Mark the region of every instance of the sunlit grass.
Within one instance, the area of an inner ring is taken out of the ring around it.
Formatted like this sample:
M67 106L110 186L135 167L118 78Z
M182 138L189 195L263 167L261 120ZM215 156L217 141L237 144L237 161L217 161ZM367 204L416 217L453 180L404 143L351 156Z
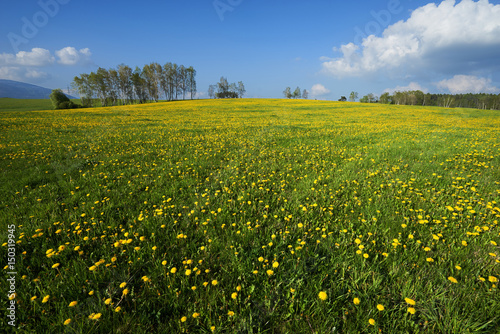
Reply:
M497 288L500 275L500 114L496 111L393 106L337 102L241 99L228 101L209 100L61 111L6 112L0 114L1 221L16 225L17 249L17 327L27 332L233 333L376 332L498 332L500 328L500 295ZM6 279L1 280L2 295L6 296ZM6 249L6 232L0 239Z

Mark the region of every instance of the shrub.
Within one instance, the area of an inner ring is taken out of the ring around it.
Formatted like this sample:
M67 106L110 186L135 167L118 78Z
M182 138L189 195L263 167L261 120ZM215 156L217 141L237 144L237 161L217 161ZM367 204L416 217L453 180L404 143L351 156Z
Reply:
M81 106L79 105L74 103L63 93L61 89L54 89L50 95L50 97L51 101L54 107L54 109L69 109L78 108Z

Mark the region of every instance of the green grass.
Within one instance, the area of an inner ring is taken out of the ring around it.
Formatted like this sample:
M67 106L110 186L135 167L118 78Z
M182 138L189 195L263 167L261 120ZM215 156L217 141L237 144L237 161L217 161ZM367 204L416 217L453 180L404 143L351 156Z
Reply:
M16 324L19 332L67 333L212 333L242 333L500 333L500 297L497 281L500 277L500 181L500 113L493 111L395 106L337 102L243 99L227 101L188 101L105 108L52 111L5 111L0 114L0 218L4 231L0 240L7 251L7 225L16 225ZM7 297L7 267L1 276L0 292ZM319 299L319 292L326 292L326 300ZM1 311L6 313L6 297Z

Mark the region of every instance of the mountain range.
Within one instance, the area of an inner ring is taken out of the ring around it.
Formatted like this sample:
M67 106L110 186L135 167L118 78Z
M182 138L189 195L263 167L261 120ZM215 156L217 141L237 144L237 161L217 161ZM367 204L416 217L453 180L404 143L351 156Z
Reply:
M52 91L51 89L46 88L39 86L12 80L0 79L0 98L4 98L31 99L48 99ZM67 95L71 99L76 99L75 97Z

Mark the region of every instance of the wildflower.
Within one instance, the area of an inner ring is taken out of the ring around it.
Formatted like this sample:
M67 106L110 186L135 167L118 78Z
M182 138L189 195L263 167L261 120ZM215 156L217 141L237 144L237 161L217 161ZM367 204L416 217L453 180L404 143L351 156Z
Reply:
M163 262L162 260L162 264L164 267L167 263L168 262L164 260Z
M126 282L122 282L119 286L120 288L124 288L127 284Z
M37 297L36 295L32 297L31 296L31 301L33 301L38 298Z
M449 278L448 276L448 280L449 280L453 283L458 283L458 282L454 277L450 276Z
M51 295L49 295L45 296L42 300L42 303L45 303L49 300L50 296Z
M259 257L258 260L259 262L263 262L264 260L264 258L263 257Z
M377 308L379 311L383 311L385 309L383 305L379 304L378 303Z
M228 316L232 317L232 315L233 317L235 313L233 311L229 311L228 314Z
M68 319L64 321L63 325L67 325L71 323L71 319Z
M279 265L279 263L277 262L273 262L272 266L273 268L277 268Z
M371 325L375 325L375 320L371 318L369 320L369 324Z
M238 294L239 293L235 292L231 294L231 298L234 299L236 299Z
M267 276L271 276L275 273L274 272L273 270L268 270L265 272L269 275Z
M188 268L185 272L186 277L187 276L191 275L192 271L189 269Z
M61 263L57 263L53 265L52 266L53 269L57 268L60 264Z
M186 322L187 321L187 317L185 316L184 315L181 319L181 322Z
M429 258L426 259L427 262L434 262L434 259L429 257Z
M69 307L73 307L77 305L77 301L72 301L69 305Z
M129 290L128 289L124 289L122 292L123 295L127 295L129 292Z
M144 276L141 278L144 282L148 282L150 279L146 276Z
M174 267L169 271L173 274L175 274L177 270L177 269L178 268Z
M353 303L356 305L359 305L360 303L360 299L356 297L356 298L353 299Z
M498 279L494 276L489 276L488 279L491 283L495 283L498 282Z
M411 314L415 314L416 310L414 309L416 308L410 307L407 309L407 312Z
M201 314L194 312L196 313L193 313L192 317L195 318L199 317L200 315Z
M107 305L109 305L111 303L112 299L111 298L107 298L109 299L106 299L104 303Z
M320 291L318 295L319 298L324 301L325 300L327 299L327 296L326 292L322 291Z
M93 290L88 293L91 297L94 293L94 292Z
M416 303L415 301L409 298L405 298L406 303L408 303L410 305L415 305Z
M119 306L115 308L115 312L120 312L121 308L120 306Z
M214 280L210 283L214 286L216 286L218 283L218 281L216 280Z

